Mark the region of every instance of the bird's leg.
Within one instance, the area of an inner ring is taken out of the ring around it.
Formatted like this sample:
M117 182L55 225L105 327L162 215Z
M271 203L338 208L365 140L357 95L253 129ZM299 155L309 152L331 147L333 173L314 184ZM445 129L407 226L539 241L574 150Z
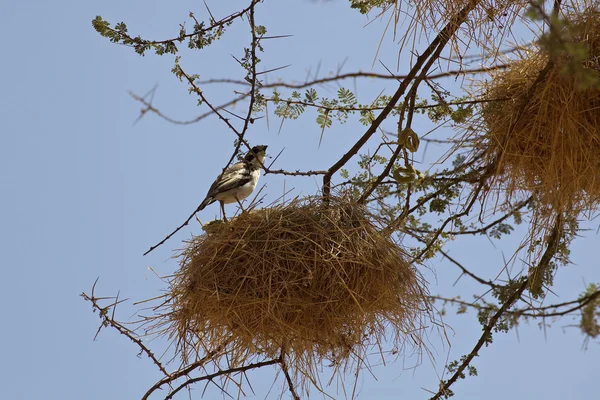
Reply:
M227 221L227 220L224 207L224 202L220 201L219 202L220 204L223 217L223 219L226 223Z
M235 199L243 213L246 211L243 207L241 202L235 195L234 197Z

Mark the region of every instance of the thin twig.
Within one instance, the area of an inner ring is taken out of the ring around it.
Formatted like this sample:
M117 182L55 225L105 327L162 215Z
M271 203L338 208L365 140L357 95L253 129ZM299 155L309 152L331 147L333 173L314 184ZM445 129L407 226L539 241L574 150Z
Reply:
M360 72L355 72L340 74L333 76L316 79L297 84L282 82L277 82L265 84L261 87L267 89L281 87L293 89L301 89L313 86L347 79L364 78L373 78L389 80L401 80L407 78L407 75L401 75L374 73L358 71ZM496 65L497 66L469 69L454 70L436 74L432 74L425 77L426 80L433 80L453 76L482 73L509 68L509 64ZM199 82L202 84L227 83L231 84L248 85L247 81L223 78L221 79L212 79Z
M168 39L160 40L142 40L131 36L121 31L116 31L115 29L108 27L105 28L124 38L132 41L136 44L125 46L134 47L137 45L157 45L183 41L183 39L190 38L194 36L200 35L217 28L222 27L241 17L245 14L258 3L262 0L252 0L251 4L248 7L227 16L218 21L214 21L210 26L202 29L193 31L193 32Z
M464 371L470 364L474 357L478 355L479 350L483 347L484 344L489 342L489 337L494 327L502 316L515 301L519 299L530 283L529 278L525 278L515 291L511 295L502 305L498 311L493 315L483 329L482 335L472 350L462 361L450 379L449 379L441 386L439 390L430 400L437 400L446 394L449 388L462 376ZM553 234L549 239L546 250L539 262L537 267L541 270L546 268L558 250L562 231L562 218L557 218Z
M166 400L172 399L176 393L185 388L195 383L200 381L207 380L211 381L215 378L225 375L229 375L238 372L242 372L263 367L280 363L282 359L279 358L266 361L255 363L240 367L232 368L224 370L220 370L212 374L205 375L200 377L188 379L187 381L183 383L166 396L165 399Z
M505 302L499 310L493 315L485 326L482 334L478 341L472 350L464 359L451 378L442 385L439 390L431 399L432 400L440 399L457 380L461 377L464 371L483 346L483 345L489 341L489 336L493 328L500 318L511 305L519 298L526 288L528 283L526 278L521 284Z
M584 307L595 300L600 297L600 289L590 294L574 300L540 307L529 307L511 310L507 310L505 314L513 315L519 317L541 318L560 317L567 315ZM429 299L442 301L472 308L478 310L496 311L498 308L485 302L482 304L475 302L469 302L461 300L457 298L450 298L439 296L428 296ZM554 311L548 312L548 310L556 310L572 305L574 306L561 311Z
M377 130L381 123L385 120L408 87L410 83L417 75L421 68L440 45L445 46L455 32L466 18L470 11L478 5L480 0L472 0L453 18L449 22L438 34L421 56L418 57L413 67L385 107L358 141L353 145L351 149L347 152L334 164L328 169L328 173L323 176L323 194L326 199L330 196L331 177L356 154Z
M285 355L283 351L283 349L280 357L281 361L280 363L281 367L281 368L287 381L289 390L294 400L300 400L300 398L297 393L294 386L293 382L289 373L287 365L285 361Z
M96 279L92 288L91 296L81 292L81 297L92 303L93 308L99 312L99 315L103 322L98 331L98 333L103 326L110 326L117 330L120 333L128 338L139 347L141 352L145 353L159 369L163 374L168 375L168 373L161 363L156 357L153 352L148 349L139 338L136 337L135 333L116 321L109 315L108 311L112 308L114 313L117 304L125 300L117 301L105 307L101 307L98 303L98 300L102 300L107 298L99 298L95 297L95 289L98 279Z
M233 153L228 163L223 169L223 172L229 166L237 154L242 143L250 150L252 149L245 139L245 135L248 129L249 125L253 121L251 117L255 100L256 83L257 81L256 66L257 60L256 53L256 49L259 39L256 35L256 31L254 23L254 8L258 1L253 1L246 10L249 14L249 22L252 35L251 52L251 67L250 71L252 86L247 115L244 121L243 129L239 132L220 112L220 111L209 102L201 90L190 76L178 65L179 72L186 78L192 89L212 111L216 115L237 135L238 141ZM144 253L146 255L163 244L184 227L187 226L192 219L200 210L200 204L193 213L179 226L167 236Z
M142 400L147 400L152 393L157 390L161 388L164 384L169 384L183 376L186 376L194 370L203 366L207 362L213 359L215 355L221 352L226 346L228 342L225 342L216 348L215 350L208 353L203 357L199 360L192 363L170 374L165 374L166 376L154 384L145 394L142 398Z

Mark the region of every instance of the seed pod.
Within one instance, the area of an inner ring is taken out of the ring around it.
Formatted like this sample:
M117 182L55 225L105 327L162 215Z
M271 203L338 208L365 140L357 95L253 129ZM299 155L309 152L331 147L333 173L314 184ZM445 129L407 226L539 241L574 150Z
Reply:
M415 173L408 168L399 167L395 169L394 169L392 173L392 176L395 181L399 183L410 183L416 180L416 178Z
M418 149L420 144L420 140L417 134L411 129L410 128L410 132L408 134L404 145L409 151L415 153Z
M400 146L404 146L406 142L407 138L409 134L412 129L408 128L402 130L398 137L398 143Z

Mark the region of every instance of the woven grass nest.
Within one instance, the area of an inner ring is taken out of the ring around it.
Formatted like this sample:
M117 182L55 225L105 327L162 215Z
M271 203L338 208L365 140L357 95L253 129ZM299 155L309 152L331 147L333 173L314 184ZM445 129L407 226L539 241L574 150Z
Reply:
M423 283L402 249L390 236L383 233L365 207L334 197L326 204L319 196L290 202L270 208L246 212L226 223L211 224L209 232L195 237L187 243L180 256L180 269L171 280L170 295L170 333L178 339L179 348L184 357L201 357L201 351L207 352L226 346L228 363L233 366L242 364L255 355L275 358L285 350L290 368L296 373L308 375L324 361L340 366L372 345L392 345L391 351L398 350L406 338L413 340L419 336L423 314L426 307Z
M476 151L485 154L484 161L497 161L497 171L492 188L501 188L510 197L523 192L532 193L542 208L566 211L572 214L595 208L600 198L600 13L588 10L582 13L568 15L570 23L562 28L565 37L578 46L577 51L570 53L559 47L553 61L553 65L539 81L540 72L548 66L549 54L541 49L524 54L506 70L495 74L490 82L484 85L484 99L489 100L482 113L482 128L486 133L477 140ZM536 88L529 94L530 89L537 80ZM521 117L515 123L515 119L522 113Z

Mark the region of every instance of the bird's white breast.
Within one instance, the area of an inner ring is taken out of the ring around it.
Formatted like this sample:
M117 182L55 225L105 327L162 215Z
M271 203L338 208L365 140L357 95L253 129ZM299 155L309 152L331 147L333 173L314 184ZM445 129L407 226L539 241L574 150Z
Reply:
M260 176L260 171L261 170L257 169L251 172L251 180L247 183L243 185L238 187L219 194L215 196L216 199L223 202L223 203L228 204L240 201L246 198L252 193L255 188L257 183Z

